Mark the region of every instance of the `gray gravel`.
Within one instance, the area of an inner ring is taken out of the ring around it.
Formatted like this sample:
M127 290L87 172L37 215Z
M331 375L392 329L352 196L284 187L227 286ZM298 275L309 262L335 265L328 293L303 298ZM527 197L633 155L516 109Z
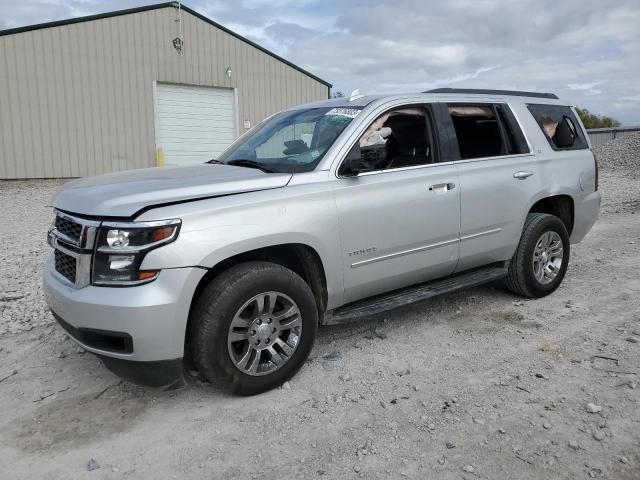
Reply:
M50 202L56 191L64 184L65 180L39 181L0 181L0 221L3 226L0 232L0 263L2 267L0 278L0 336L30 330L36 327L50 324L53 320L43 300L41 284L41 274L49 249L46 244L46 231L53 218Z
M605 144L594 147L593 150L597 157L601 168L606 172L618 173L635 178L640 178L640 132L618 138Z
M593 148L600 166L600 186L603 194L601 215L628 213L633 213L640 210L640 182L636 181L640 178L640 133L623 137Z
M600 211L600 217L615 214L625 214L623 213L637 214L640 210L640 181L620 172L612 172L602 171L600 177L600 188L602 195L602 203Z

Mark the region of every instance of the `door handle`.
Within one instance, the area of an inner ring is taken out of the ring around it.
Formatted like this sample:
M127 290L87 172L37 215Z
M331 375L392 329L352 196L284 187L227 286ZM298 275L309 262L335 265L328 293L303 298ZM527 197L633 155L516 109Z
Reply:
M452 190L456 187L455 183L448 182L450 183L443 183L431 185L429 188L429 191L444 192L446 192Z
M521 180L523 180L533 175L533 172L531 171L518 171L513 174L513 178Z

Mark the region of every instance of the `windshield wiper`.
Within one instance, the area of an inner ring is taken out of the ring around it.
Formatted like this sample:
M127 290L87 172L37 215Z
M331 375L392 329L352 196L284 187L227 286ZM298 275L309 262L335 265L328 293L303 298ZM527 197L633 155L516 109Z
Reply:
M245 159L234 159L226 162L227 165L239 166L242 167L255 168L267 173L276 173L276 170L272 169L261 163L253 160Z
M219 160L215 159L211 159L211 160L205 162L205 163L210 164L223 164L223 162Z

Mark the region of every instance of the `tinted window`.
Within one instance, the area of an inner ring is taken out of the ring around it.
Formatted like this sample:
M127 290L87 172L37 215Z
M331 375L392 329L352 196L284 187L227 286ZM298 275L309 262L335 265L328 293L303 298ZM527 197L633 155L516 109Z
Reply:
M461 159L468 159L519 154L529 152L526 141L511 112L505 105L483 104L448 104L448 110L452 120L456 135Z
M588 148L587 142L576 118L570 107L558 105L529 104L528 108L540 127L551 147L555 150L580 149Z

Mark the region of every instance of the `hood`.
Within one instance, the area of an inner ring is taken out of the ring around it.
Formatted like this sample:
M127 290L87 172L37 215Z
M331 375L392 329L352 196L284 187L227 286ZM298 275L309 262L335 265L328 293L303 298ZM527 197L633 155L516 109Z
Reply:
M130 217L145 207L188 200L284 187L291 178L291 174L266 173L256 169L216 164L204 164L195 166L152 168L119 172L81 179L67 183L54 199L53 206L58 209L74 213L92 216L123 217Z

